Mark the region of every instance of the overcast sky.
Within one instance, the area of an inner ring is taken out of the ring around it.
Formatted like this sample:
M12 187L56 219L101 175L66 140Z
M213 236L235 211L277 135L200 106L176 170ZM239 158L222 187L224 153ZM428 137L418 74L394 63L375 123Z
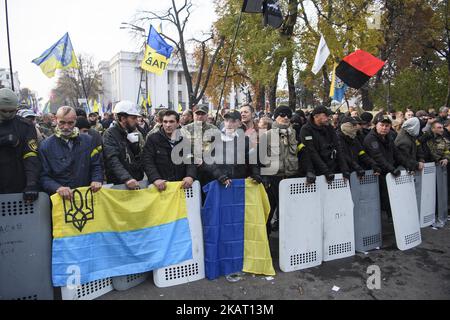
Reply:
M31 63L33 59L38 57L65 34L69 32L76 53L86 53L92 55L97 63L103 60L109 60L121 50L128 51L133 51L137 49L136 40L132 40L131 36L126 30L120 30L121 22L131 22L138 10L162 11L169 9L170 1L140 0L41 0L36 1L28 0L8 0L11 38L11 46L14 71L18 71L22 88L27 87L38 92L40 96L47 100L56 78L48 79L41 71L39 67ZM197 35L203 31L208 31L216 17L214 10L213 0L191 0L196 8L190 20L188 36ZM6 35L4 1L2 0L0 6L0 67L9 68ZM160 24L156 21L154 27Z

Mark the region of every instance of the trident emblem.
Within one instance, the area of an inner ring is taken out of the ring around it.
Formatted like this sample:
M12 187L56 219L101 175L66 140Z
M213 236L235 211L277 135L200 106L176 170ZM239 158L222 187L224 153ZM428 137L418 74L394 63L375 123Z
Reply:
M93 194L91 189L88 189L83 197L82 193L78 190L74 190L73 194L73 198L70 202L70 207L67 205L66 207L66 199L63 200L65 219L66 224L71 222L75 228L81 233L89 220L94 220L94 211Z

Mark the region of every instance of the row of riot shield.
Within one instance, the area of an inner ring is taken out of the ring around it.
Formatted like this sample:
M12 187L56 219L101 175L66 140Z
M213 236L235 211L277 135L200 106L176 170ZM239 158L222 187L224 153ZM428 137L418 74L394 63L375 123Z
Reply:
M307 184L305 178L284 180L280 185L280 232L279 239L280 269L285 272L299 270L320 265L324 261L328 261L352 256L356 252L365 252L380 248L382 244L382 230L379 186L381 177L374 175L373 171L367 171L364 177L360 178L353 172L349 183L340 176L332 183L328 184L324 177L318 177L316 184ZM408 250L421 244L421 228L434 224L436 212L439 221L447 221L447 175L446 168L436 167L434 163L427 163L423 171L414 176L403 170L399 178L389 174L385 177L389 196L397 245L400 250Z

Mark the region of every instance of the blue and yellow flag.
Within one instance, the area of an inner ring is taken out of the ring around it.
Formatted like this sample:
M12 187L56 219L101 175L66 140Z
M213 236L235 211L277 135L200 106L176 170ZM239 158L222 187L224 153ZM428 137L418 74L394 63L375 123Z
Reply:
M331 82L330 93L330 97L331 97L333 101L338 101L336 102L342 103L343 99L345 98L345 94L348 88L348 87L336 74L336 69L338 65L335 63Z
M202 219L204 232L205 252L205 266L207 279L213 280L221 276L236 273L242 271L250 273L266 275L270 276L275 275L268 239L266 225L270 211L270 206L267 194L263 186L255 184L249 180L233 180L232 187L226 188L217 181L211 183L204 187L204 192L208 195L202 212Z
M180 263L192 259L192 240L187 215L186 197L180 183L167 183L167 190L161 193L154 188L136 191L123 191L103 189L94 195L89 188L81 188L74 191L74 200L70 201L64 200L57 194L51 197L53 205L53 237L52 278L55 287L67 286L71 270L79 269L80 285L110 277L141 273Z
M141 66L141 68L149 72L154 73L161 76L166 69L169 63L170 58L173 51L173 48L169 45L166 42L156 30L151 25L148 37L145 54Z
M43 53L40 57L33 60L32 62L40 67L45 75L50 78L55 77L55 71L58 69L79 68L76 56L68 33L66 33L61 39L50 48Z

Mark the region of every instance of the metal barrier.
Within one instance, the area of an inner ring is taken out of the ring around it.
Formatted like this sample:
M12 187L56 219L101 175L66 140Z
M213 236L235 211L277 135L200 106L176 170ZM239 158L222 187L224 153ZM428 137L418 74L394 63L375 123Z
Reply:
M349 181L346 181L341 174L337 174L333 183L328 184L325 177L319 177L318 181L321 192L323 208L323 226L324 238L323 242L324 246L323 248L324 261L328 261L345 258L355 255L355 244L354 221L353 211L354 207L351 194Z
M412 175L408 174L406 171L402 171L401 175L396 178L391 174L386 175L386 180L389 196L393 219L397 246L400 250L404 251L415 247L421 244L421 234L418 216L419 216L418 211L414 180Z
M317 184L307 185L305 177L301 179L290 179L284 180L280 183L279 192L279 208L280 218L279 247L279 257L280 269L284 272L289 272L304 269L321 265L323 257L322 206L321 202L320 189Z
M10 194L0 195L0 300L54 300L54 295L51 278L51 252L52 236L49 197L44 193L40 193L37 201L31 204L23 202L23 194Z
M367 171L364 177L360 179L357 176L354 172L351 177L351 191L354 204L355 247L357 252L365 252L382 247L382 236L381 215L379 185L379 177L374 175L373 171Z

